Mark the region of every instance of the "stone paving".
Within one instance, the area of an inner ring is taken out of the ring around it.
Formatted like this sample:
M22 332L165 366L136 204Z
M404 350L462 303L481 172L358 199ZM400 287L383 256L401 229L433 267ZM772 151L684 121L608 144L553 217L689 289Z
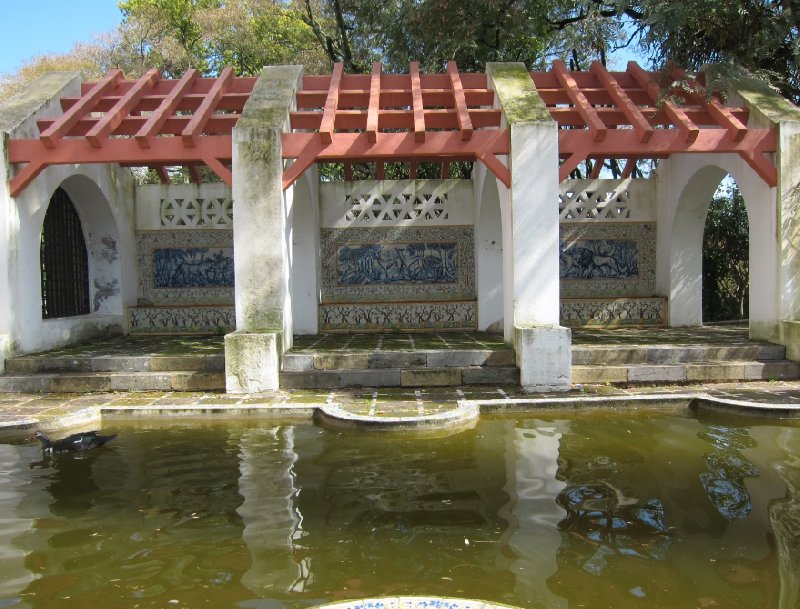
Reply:
M75 394L30 394L12 393L0 394L0 437L16 436L34 429L58 429L97 419L103 412L139 416L311 416L318 405L335 402L355 411L382 414L402 414L453 407L460 400L499 403L526 403L532 410L549 399L559 403L565 398L573 399L578 408L582 403L595 404L600 396L634 405L639 397L665 395L707 396L732 407L787 416L800 416L800 381L766 381L743 383L684 384L622 388L604 384L577 386L569 393L525 395L518 386L480 386L327 390L284 390L260 394L237 395L209 392L121 392ZM322 350L357 351L434 349L475 347L495 349L508 349L497 336L483 333L429 334L388 334L334 335L296 338L295 347L298 351ZM746 327L732 325L685 329L573 330L573 342L578 345L597 344L747 344ZM192 353L217 354L223 351L222 337L133 337L52 351L48 355L80 356L97 355L184 355Z
M654 386L626 389L603 385L588 386L565 393L543 394L525 394L517 387L472 387L356 389L327 391L295 390L236 396L222 393L184 392L165 392L73 394L0 394L0 440L5 437L19 437L36 429L54 430L92 422L96 426L100 417L107 415L140 417L179 416L231 416L311 417L315 409L323 404L335 402L355 412L370 412L380 417L451 408L460 400L492 402L494 406L528 404L523 410L534 410L545 405L562 404L565 398L572 400L571 407L598 405L597 398L609 398L609 404L637 407L639 399L644 407L649 397L662 396L710 397L737 410L755 414L765 413L781 416L800 417L800 382L775 381L759 383L727 383L685 386Z

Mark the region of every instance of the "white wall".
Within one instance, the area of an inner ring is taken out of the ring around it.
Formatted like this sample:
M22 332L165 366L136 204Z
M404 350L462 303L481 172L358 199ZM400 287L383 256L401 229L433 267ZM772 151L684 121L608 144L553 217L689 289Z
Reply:
M670 298L670 326L689 326L702 324L702 246L706 215L712 197L721 180L729 173L736 181L746 202L750 231L749 247L750 277L750 330L752 339L778 340L779 293L776 190L768 186L740 157L730 154L682 154L661 162L658 172L657 290Z
M11 279L12 299L12 332L19 351L24 352L46 349L81 341L106 332L119 333L124 332L124 309L136 302L136 255L133 226L133 184L129 171L112 166L93 165L89 166L55 166L47 169L15 200L19 221L16 233L14 275ZM70 197L82 222L88 255L90 313L84 316L43 320L41 314L40 240L44 219L51 196L61 186Z
M18 353L51 348L86 339L100 332L122 330L124 307L136 301L135 252L133 236L133 181L130 171L107 165L63 165L46 168L15 200L10 197L7 180L19 169L8 168L5 146L0 165L0 307L0 362L4 345L7 352ZM39 256L42 225L49 201L59 185L68 193L83 224L89 262L91 313L81 317L47 320L41 318L41 284ZM77 96L80 90L80 77L70 73L50 73L35 82L21 95L0 105L0 130L10 138L38 138L37 120L61 114L59 99L64 96Z

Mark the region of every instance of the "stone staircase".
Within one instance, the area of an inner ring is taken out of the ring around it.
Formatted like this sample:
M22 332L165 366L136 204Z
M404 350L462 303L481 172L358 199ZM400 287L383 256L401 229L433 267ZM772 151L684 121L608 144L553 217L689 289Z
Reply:
M5 361L6 374L0 375L0 392L37 393L73 393L119 391L208 391L225 390L224 355L220 352L206 353L194 352L183 355L138 353L132 354L98 353L88 349L84 352L57 352L20 356Z
M304 352L290 351L283 355L280 385L282 389L301 389L355 387L423 387L483 384L506 385L519 383L519 371L515 364L515 353L511 348L491 349L456 348L452 349L401 351L347 353L343 352Z
M800 364L785 359L785 346L754 342L744 344L730 345L718 344L666 345L640 344L609 345L597 344L572 345L572 384L592 384L605 383L625 385L656 383L661 384L689 382L693 383L795 379L800 378Z

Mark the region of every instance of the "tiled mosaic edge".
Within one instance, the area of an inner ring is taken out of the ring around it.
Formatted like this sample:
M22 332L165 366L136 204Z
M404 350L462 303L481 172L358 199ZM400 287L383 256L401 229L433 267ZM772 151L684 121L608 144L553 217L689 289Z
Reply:
M606 299L602 298L570 299L562 299L560 305L561 325L571 327L600 326L662 326L667 324L667 299L660 297L651 297L647 298L628 298Z
M127 310L129 332L133 334L164 333L220 333L230 331L235 328L235 307L223 305L221 306L192 306L170 307L132 307Z
M324 304L319 306L319 321L320 331L355 330L427 329L472 330L476 329L477 311L476 301L466 302L384 303L354 303Z

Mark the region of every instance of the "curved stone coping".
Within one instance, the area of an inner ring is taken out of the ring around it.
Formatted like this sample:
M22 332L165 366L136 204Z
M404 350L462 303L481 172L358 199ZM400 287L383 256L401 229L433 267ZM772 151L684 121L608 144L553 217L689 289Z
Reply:
M352 600L316 606L314 609L519 609L512 606L480 600L430 596L403 596L401 597L383 597Z
M181 405L168 403L148 405L122 406L100 405L70 410L56 408L62 412L39 415L24 414L18 418L0 421L0 438L18 436L21 432L38 430L53 431L87 424L98 425L102 418L140 418L144 417L191 418L235 417L309 419L316 415L333 425L346 428L426 430L455 430L473 425L481 412L534 412L538 409L558 409L662 407L676 409L705 410L743 415L785 418L800 418L800 404L776 401L760 401L716 396L703 392L597 396L589 395L530 398L507 398L476 400L459 400L451 409L421 416L370 416L345 411L339 403L296 403L272 402L230 405L224 404Z
M687 408L691 410L712 410L718 412L757 416L761 415L787 417L800 417L800 404L773 402L761 402L753 400L726 398L702 392L686 392L681 393L624 395L527 398L475 400L464 400L479 407L481 412L501 411L510 412L524 412L539 408L563 409L653 407Z
M339 403L324 404L318 411L321 421L340 428L353 429L419 430L462 428L474 424L477 420L480 413L479 405L466 400L460 400L448 408L439 410L435 412L404 416L394 416L385 413L375 414L357 412Z

